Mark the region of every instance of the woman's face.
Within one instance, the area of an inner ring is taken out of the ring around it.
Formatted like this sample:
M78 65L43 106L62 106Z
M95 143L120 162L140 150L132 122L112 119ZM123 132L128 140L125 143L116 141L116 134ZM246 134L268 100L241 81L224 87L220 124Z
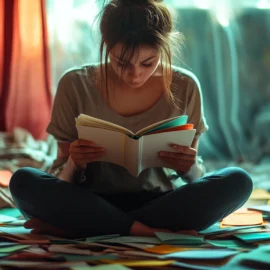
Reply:
M123 61L120 61L120 57L123 49L123 45L119 42L112 50L109 56L112 68L119 78L131 88L138 88L142 86L156 71L159 65L160 59L160 55L158 51L148 46L141 46L134 52L133 56L129 62L126 62L124 58ZM127 51L125 58L129 59L128 58L130 51ZM122 71L124 65L126 68Z

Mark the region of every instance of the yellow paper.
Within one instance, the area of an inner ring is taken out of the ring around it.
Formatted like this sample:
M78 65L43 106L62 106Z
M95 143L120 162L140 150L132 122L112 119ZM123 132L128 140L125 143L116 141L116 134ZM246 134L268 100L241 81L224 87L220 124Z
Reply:
M199 248L191 248L179 247L167 245L158 245L153 247L143 249L145 250L145 251L157 254L168 254L176 252L191 250L195 250L193 249L199 250Z
M110 264L120 264L125 266L136 267L157 267L168 266L175 262L174 260L166 260L162 261L156 260L140 260L142 261L136 260L100 260L100 262Z
M241 208L223 219L220 225L221 229L224 226L239 226L258 225L263 224L263 220L262 213L258 211L249 210L245 208Z
M249 199L256 200L261 200L265 199L270 200L270 193L263 189L257 189L253 190L253 191Z

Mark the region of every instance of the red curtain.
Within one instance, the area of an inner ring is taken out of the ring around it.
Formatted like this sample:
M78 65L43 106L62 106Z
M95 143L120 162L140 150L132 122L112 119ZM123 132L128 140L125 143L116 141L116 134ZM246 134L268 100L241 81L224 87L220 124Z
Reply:
M48 46L46 16L45 15L46 6L45 0L0 0L0 101L0 127L1 131L11 132L16 127L21 127L27 130L37 139L46 139L46 127L49 122L52 102Z

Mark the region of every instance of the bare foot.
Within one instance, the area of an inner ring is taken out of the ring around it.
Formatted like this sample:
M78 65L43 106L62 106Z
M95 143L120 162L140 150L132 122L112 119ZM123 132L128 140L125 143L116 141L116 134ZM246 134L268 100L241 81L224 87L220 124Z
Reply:
M24 223L24 227L28 229L32 229L31 232L33 234L45 234L63 237L66 238L75 238L75 236L69 233L55 227L42 221L42 220L34 218L32 218Z
M156 237L155 232L162 232L171 233L184 234L189 235L198 236L198 235L197 231L193 230L183 230L175 231L177 232L168 229L158 228L152 228L143 224L139 222L135 221L132 226L130 231L130 235L135 236L139 236Z
M156 228L152 228L143 224L139 222L135 221L132 226L130 231L130 235L136 236L140 236L155 237L155 232L165 232L172 233L174 232L168 229Z
M185 234L189 235L198 236L198 232L194 230L180 230L175 233L181 234Z
M130 230L130 233L128 233L132 236L148 236L146 237L152 236L150 237L155 236L155 235L152 228L143 224L139 222L135 221L132 226Z

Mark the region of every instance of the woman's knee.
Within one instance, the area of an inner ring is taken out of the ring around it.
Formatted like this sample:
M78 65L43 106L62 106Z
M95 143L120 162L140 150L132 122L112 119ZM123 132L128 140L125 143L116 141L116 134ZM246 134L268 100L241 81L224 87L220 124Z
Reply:
M242 194L249 197L253 189L253 182L250 175L244 169L237 167L231 167L226 170L229 171L229 172L226 178L226 182L230 182L232 186L235 189L240 190Z
M9 187L11 193L13 197L17 197L20 196L25 193L30 191L31 187L31 182L34 180L35 176L33 173L33 168L28 167L25 167L18 169L12 176L10 180Z

